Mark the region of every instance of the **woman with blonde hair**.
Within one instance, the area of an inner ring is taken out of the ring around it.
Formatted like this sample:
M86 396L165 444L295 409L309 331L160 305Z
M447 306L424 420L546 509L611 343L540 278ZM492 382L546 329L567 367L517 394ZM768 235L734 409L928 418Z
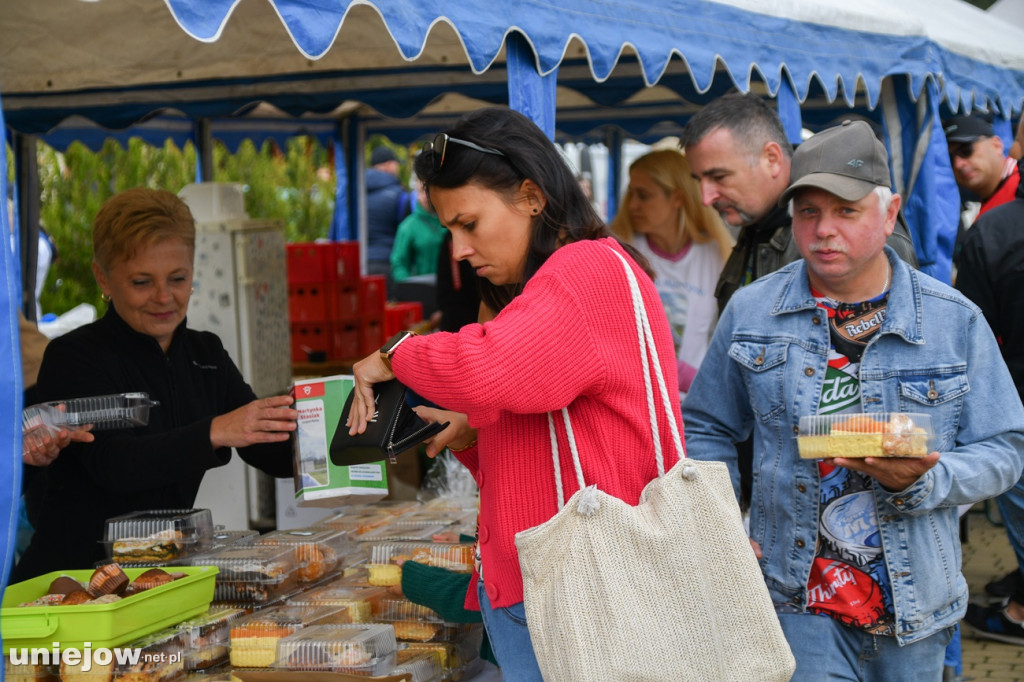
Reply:
M656 274L655 282L672 330L677 354L677 375L681 394L685 394L706 351L717 317L715 288L724 263L732 248L734 240L714 210L702 204L699 186L692 176L688 161L680 151L672 149L650 151L632 163L629 172L630 181L618 214L610 224L611 230L624 241L631 244L646 257Z

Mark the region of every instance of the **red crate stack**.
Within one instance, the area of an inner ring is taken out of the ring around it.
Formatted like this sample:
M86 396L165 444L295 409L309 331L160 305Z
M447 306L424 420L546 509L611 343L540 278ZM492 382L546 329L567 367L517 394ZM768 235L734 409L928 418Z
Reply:
M315 321L313 322L292 322L291 327L291 349L293 362L303 362L309 360L312 353L321 353L329 359L332 345L331 324L325 321Z
M384 322L384 334L385 340L401 331L410 329L423 319L421 302L390 302L386 304Z
M361 348L358 321L360 311L359 242L329 242L325 243L296 243L287 245L287 261L290 321L292 334L292 359L297 362L308 360L311 352L332 359L358 357Z

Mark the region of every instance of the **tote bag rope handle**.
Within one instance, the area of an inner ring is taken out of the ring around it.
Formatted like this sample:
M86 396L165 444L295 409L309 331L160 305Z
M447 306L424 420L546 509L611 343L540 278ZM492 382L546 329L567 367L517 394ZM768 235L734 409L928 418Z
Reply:
M659 477L665 474L664 460L649 365L653 364L663 406L671 431L677 455L683 460L686 456L678 424L675 419L649 319L636 276L626 260L619 252L609 247L610 251L622 262L630 288L643 371L648 409L652 432L656 463ZM550 411L547 415L552 451L558 507L560 511L564 505L564 492L560 474L558 442L553 418ZM577 446L567 407L561 410L579 489L586 488ZM590 504L581 499L581 510Z

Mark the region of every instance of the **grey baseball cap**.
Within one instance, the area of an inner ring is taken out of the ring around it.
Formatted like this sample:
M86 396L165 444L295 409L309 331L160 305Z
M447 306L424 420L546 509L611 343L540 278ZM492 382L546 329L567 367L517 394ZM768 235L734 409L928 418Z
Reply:
M800 188L810 187L822 189L835 195L846 201L859 201L878 186L891 187L887 150L866 122L846 120L841 124L818 133L799 145L792 157L790 184L779 199L779 205L785 205Z

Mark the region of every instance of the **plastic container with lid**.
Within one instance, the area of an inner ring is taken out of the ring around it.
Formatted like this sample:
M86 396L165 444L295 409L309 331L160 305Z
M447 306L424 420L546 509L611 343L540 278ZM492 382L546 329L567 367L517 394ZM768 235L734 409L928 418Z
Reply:
M424 521L417 522L413 521L402 521L400 516L393 522L387 525L367 531L358 537L359 542L402 541L430 541L433 536L446 530L449 524L445 523Z
M184 650L184 667L186 671L208 670L228 661L230 646L230 627L232 623L247 615L244 609L237 608L213 606L203 615L184 621L175 628L181 633Z
M292 605L317 606L344 606L348 608L347 615L349 622L356 623L368 622L380 609L380 603L388 594L387 590L381 587L330 584L303 592L288 599L287 604Z
M458 572L471 572L473 568L473 543L397 542L381 542L370 545L371 549L369 564L393 564L400 561L409 560Z
M230 663L236 667L250 667L263 668L270 667L277 658L277 645L280 640L306 627L322 625L340 625L348 622L345 608L322 606L315 607L295 606L281 606L270 609L266 609L234 621L230 629Z
M23 421L26 425L45 425L52 429L66 428L71 430L91 424L94 431L130 428L148 425L150 409L160 404L150 399L147 392L133 392L56 401L28 406L23 412Z
M456 680L471 676L482 667L482 660L479 655L483 634L483 624L474 624L469 628L465 629L458 638L451 641L409 642L400 643L398 658L400 664L409 657L426 653L434 656L441 668L445 679Z
M444 671L433 652L407 652L404 656L399 654L397 666L388 674L393 675L408 675L411 682L439 682L444 679Z
M925 457L934 447L934 431L930 415L915 413L839 413L839 414L804 416L800 417L797 441L800 458L816 459L840 457L853 458L876 457Z
M337 572L341 567L340 563L343 556L349 552L351 544L347 532L343 530L313 528L275 531L245 541L257 546L290 547L294 553L297 566L297 577L300 582L306 583L315 582Z
M360 535L373 529L390 523L394 517L386 512L375 510L369 510L363 513L342 511L317 522L315 526L348 531L352 539L357 539Z
M389 625L367 624L351 624L339 626L328 625L307 627L279 641L277 645L277 658L272 666L276 669L287 670L341 672L363 675L385 675L395 668L397 644L393 628Z
M293 547L249 546L230 545L221 550L193 557L189 561L189 565L216 565L220 571L216 585L214 599L218 601L229 601L261 603L269 602L286 595L295 589L297 584L297 566Z
M139 650L140 655L136 661L123 663L114 661L114 679L130 682L152 681L157 682L174 679L181 676L184 671L184 650L182 633L171 627L127 644L125 648Z
M212 514L209 509L161 509L135 512L107 519L102 542L107 550L107 556L124 565L162 564L171 562L206 549L213 534Z
M18 663L14 663L9 656L5 656L4 662L3 679L7 682L56 682L60 679L57 665L48 663L38 658L36 663L32 663L32 659L26 651L24 655L24 663L20 657ZM48 661L49 657L44 660Z
M415 500L380 500L358 506L359 511L382 511L394 516L398 516L421 508L423 504Z

